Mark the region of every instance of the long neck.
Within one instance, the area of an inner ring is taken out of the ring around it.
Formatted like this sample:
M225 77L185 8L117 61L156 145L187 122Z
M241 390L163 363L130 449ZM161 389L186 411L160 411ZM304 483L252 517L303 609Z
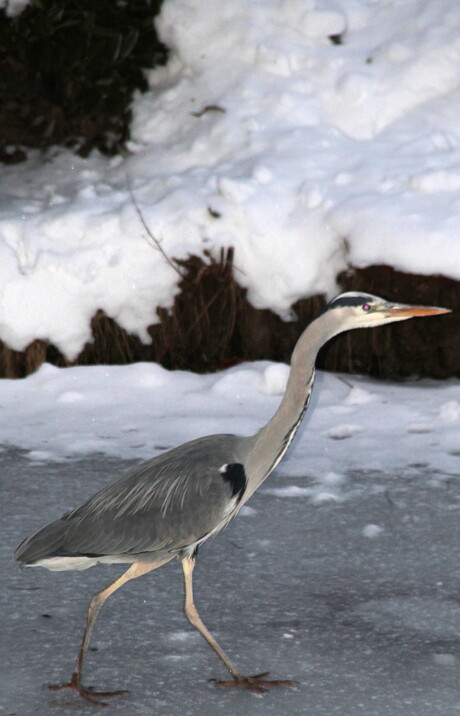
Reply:
M281 460L292 441L304 417L312 391L315 371L314 367L317 354L319 350L326 341L336 333L330 320L325 320L326 316L324 313L321 321L316 320L309 325L298 340L291 359L291 367L285 393L276 412L266 425L252 438L253 444L246 462L246 469L250 479L245 496L245 501L268 476Z

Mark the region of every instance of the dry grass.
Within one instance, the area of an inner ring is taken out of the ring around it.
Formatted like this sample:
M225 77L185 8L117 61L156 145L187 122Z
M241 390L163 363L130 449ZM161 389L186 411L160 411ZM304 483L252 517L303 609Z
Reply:
M55 365L125 364L137 361L155 361L168 368L188 369L198 372L209 372L224 368L244 360L270 359L287 362L301 332L324 304L324 297L318 296L301 300L294 307L297 319L287 324L270 310L257 310L248 303L245 292L234 279L233 250L221 253L218 261L208 254L204 259L194 256L175 263L181 275L180 290L170 310L158 309L159 323L148 328L152 344L144 345L137 337L127 333L102 311L98 311L92 321L93 341L86 345L76 361L71 363L53 346L37 339L23 352L14 351L0 343L0 372L3 377L22 377L36 370L45 360ZM354 331L337 337L322 350L318 360L319 366L331 370L365 373L381 377L417 375L441 378L460 375L460 321L458 312L441 318L414 321L366 331ZM425 277L401 273L383 265L346 272L338 278L342 290L362 290L405 302L460 308L460 287L458 282L441 277Z

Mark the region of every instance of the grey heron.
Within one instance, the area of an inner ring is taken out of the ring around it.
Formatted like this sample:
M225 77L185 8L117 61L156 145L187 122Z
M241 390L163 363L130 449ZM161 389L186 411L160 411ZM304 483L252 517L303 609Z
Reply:
M293 439L304 417L313 387L316 357L319 350L333 336L350 329L378 326L419 316L431 316L451 312L447 309L394 303L369 294L348 291L333 299L302 333L293 352L286 390L277 410L268 423L253 436L241 437L229 434L217 434L193 440L163 453L134 468L95 494L80 506L47 525L24 540L15 552L15 559L26 566L42 566L52 570L85 569L98 563L129 563L129 567L120 577L92 598L88 608L86 626L71 681L57 688L72 688L90 702L106 705L97 698L124 692L94 692L81 683L82 668L96 618L105 600L126 582L149 572L177 557L181 560L185 587L185 615L225 664L232 678L227 681L216 681L220 685L245 687L259 692L272 685L287 685L294 682L267 679L268 672L254 676L243 676L201 620L193 599L192 577L199 546L228 523L281 461Z

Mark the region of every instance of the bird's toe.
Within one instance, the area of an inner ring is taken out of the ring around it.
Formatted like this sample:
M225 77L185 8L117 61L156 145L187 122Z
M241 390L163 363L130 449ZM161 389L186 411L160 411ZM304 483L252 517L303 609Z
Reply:
M218 686L227 687L241 687L259 693L265 693L273 686L290 686L295 685L296 682L292 680L273 680L265 678L271 673L267 671L262 673L247 677L245 676L236 677L230 680L213 680Z
M57 691L65 689L73 689L85 700L95 705L104 707L108 705L104 702L97 699L108 698L128 693L128 690L102 691L96 691L91 687L85 687L79 680L78 675L74 674L70 682L60 685L49 685L49 689L53 691Z

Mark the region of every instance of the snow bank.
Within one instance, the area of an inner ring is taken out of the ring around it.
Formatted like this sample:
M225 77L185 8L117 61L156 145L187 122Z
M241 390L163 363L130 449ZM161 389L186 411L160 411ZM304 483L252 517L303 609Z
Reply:
M168 371L156 364L142 363L125 366L97 366L60 369L44 363L36 373L21 380L0 380L0 402L4 415L14 415L14 420L3 420L0 425L0 446L18 446L33 461L65 460L96 453L124 459L146 459L188 440L214 433L254 434L277 410L287 379L287 367L263 361L243 364L217 374L199 375L183 371ZM302 427L279 470L289 478L302 479L298 484L287 483L281 488L271 488L271 494L281 497L308 498L312 503L340 502L355 492L361 471L366 474L365 483L369 482L369 474L392 473L398 483L411 474L425 474L435 487L444 489L447 481L459 475L460 452L458 445L460 414L454 415L451 406L460 404L460 387L457 381L424 381L393 384L355 376L344 381L337 375L318 372L312 403ZM356 395L367 395L367 401L355 400ZM349 474L353 470L356 474L350 482ZM333 471L338 464L340 473Z
M286 318L296 299L319 293L334 294L336 273L347 267L386 263L402 271L460 277L460 254L457 237L460 214L460 8L449 0L408 0L401 4L380 0L232 0L166 0L157 22L160 36L172 50L168 66L149 72L150 91L134 98L131 156L109 161L95 154L86 161L59 150L44 161L34 155L26 164L4 168L0 199L0 338L19 351L36 337L48 339L72 359L90 338L89 320L101 308L124 328L147 340L146 326L156 321L155 307L172 305L179 278L148 238L127 190L128 175L145 222L170 258L235 246L236 277L256 307L270 308Z

